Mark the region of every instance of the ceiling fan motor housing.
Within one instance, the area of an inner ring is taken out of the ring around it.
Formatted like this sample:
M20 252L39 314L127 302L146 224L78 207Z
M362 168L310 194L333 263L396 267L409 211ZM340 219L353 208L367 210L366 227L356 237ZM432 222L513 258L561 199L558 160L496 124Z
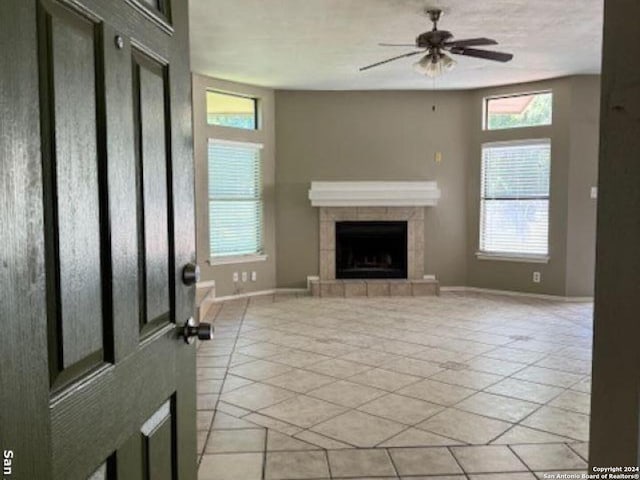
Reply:
M444 30L433 30L423 33L416 38L416 43L417 47L422 48L428 48L441 46L445 42L454 37L451 32Z

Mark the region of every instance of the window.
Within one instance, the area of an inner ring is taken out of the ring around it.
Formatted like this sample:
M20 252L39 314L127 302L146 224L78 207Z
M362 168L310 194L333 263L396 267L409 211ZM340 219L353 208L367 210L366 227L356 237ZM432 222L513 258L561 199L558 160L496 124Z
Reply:
M482 148L482 172L480 226L480 257L483 253L503 255L507 257L546 257L548 252L549 195L550 187L550 139L494 143L484 144Z
M208 145L209 218L210 256L215 259L262 254L262 216L263 208L260 152L263 147L258 144L242 143L210 139Z
M258 129L257 120L257 100L254 98L214 91L207 91L206 95L207 115L207 124L214 125L253 130Z
M492 130L512 128L551 125L552 121L552 92L540 92L542 93L523 94L500 97L494 97L485 99L485 114L484 125L485 129Z

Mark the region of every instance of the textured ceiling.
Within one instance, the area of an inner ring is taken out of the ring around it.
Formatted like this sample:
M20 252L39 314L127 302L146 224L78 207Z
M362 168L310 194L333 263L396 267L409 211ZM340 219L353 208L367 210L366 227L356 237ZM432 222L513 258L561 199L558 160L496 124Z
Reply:
M332 90L373 89L464 89L531 81L573 74L599 73L601 56L603 0L438 0L430 1L408 0L190 0L192 68L194 72L228 80L281 89L309 89ZM423 12L426 6L439 6L445 13L438 28L449 30L459 39L480 36L495 38L500 44L491 48L513 53L516 58L507 64L456 56L458 64L454 70L433 81L414 72L412 65L417 57L404 59L361 73L357 68L413 49L409 48L377 46L378 42L411 43L418 34L431 28Z

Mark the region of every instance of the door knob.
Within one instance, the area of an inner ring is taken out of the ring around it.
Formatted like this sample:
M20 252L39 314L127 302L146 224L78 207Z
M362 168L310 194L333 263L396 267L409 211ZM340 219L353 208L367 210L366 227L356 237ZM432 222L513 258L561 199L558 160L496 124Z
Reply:
M192 263L188 263L183 269L182 274L182 278L184 285L191 286L195 284L200 281L200 267L196 264Z
M202 322L198 324L191 316L183 327L182 332L182 336L184 340L187 344L192 344L195 340L195 336L200 340L207 341L213 338L214 329L211 324Z

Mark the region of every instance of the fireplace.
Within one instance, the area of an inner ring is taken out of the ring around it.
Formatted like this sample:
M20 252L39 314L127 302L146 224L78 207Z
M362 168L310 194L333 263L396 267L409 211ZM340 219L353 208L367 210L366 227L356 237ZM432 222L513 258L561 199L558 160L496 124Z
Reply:
M407 279L407 221L340 221L335 223L336 247L336 279Z
M320 206L319 217L319 277L308 277L309 288L314 297L412 296L438 295L440 284L433 278L425 278L425 208L419 200L411 199L416 206L339 206ZM399 184L396 190L402 190Z

